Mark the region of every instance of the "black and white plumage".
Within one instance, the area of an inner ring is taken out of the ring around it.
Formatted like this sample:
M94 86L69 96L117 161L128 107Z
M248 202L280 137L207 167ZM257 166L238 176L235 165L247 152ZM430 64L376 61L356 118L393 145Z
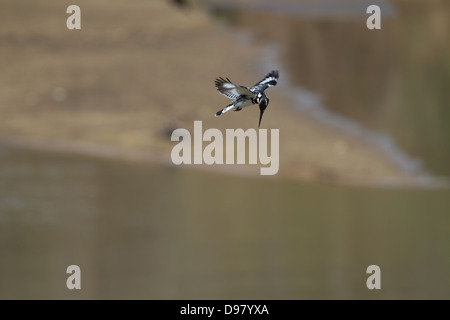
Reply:
M254 104L258 104L260 109L260 114L258 128L259 128L263 114L269 103L269 99L264 92L268 87L277 85L279 75L278 71L273 71L268 74L260 81L251 87L242 86L234 84L227 78L219 78L215 80L216 89L222 94L228 98L234 100L233 102L215 114L216 117L230 110L239 111L243 108Z

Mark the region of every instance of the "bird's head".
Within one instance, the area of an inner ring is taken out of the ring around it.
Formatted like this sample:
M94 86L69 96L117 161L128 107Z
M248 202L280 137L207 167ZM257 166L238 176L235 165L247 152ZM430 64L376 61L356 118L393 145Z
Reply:
M261 93L259 93L257 99L258 99L257 101L259 104L260 111L260 115L258 127L259 128L263 114L269 103L269 100L266 95L261 95ZM260 94L261 96L261 97L259 96Z
M265 110L267 107L269 103L269 101L268 97L264 95L264 96L261 97L258 102L259 104L259 106L260 110Z

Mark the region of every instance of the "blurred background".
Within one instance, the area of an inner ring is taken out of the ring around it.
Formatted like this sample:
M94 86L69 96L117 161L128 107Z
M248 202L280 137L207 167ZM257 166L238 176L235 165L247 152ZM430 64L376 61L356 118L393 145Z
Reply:
M2 1L0 15L0 299L450 299L450 89L450 3L445 0L403 0L240 1L196 0L177 1L117 0L76 1L81 10L81 30L66 29L68 1ZM215 118L214 113L230 102L214 89L214 78L227 77L241 85L252 85L273 69L280 70L280 84L265 91L271 100L262 122L262 128L280 128L280 173L274 177L258 176L260 166L173 166L170 160L172 130L179 127L193 131L193 121L201 120L205 128L256 128L259 111L257 107ZM381 6L381 30L366 29L367 9L372 3ZM74 264L81 267L81 290L66 289L67 267ZM366 289L367 267L374 264L381 268L381 290Z

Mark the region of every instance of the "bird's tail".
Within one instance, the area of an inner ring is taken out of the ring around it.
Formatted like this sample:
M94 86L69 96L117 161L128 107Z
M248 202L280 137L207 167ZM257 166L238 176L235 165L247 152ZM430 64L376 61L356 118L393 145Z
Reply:
M234 107L234 104L232 103L230 104L221 110L215 113L216 118L217 117L226 112L230 110Z

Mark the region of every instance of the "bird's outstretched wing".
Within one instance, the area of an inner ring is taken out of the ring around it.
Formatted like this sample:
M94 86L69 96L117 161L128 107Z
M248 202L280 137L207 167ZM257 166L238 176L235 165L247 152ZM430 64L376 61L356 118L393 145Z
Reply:
M215 85L218 91L223 95L231 99L236 99L241 96L245 96L252 97L254 94L246 87L234 84L227 78L223 79L224 78L219 78L215 80Z
M262 92L266 89L271 86L275 86L277 84L279 76L279 72L275 70L276 71L272 71L265 76L262 80L257 83L252 87L249 89L253 92Z

